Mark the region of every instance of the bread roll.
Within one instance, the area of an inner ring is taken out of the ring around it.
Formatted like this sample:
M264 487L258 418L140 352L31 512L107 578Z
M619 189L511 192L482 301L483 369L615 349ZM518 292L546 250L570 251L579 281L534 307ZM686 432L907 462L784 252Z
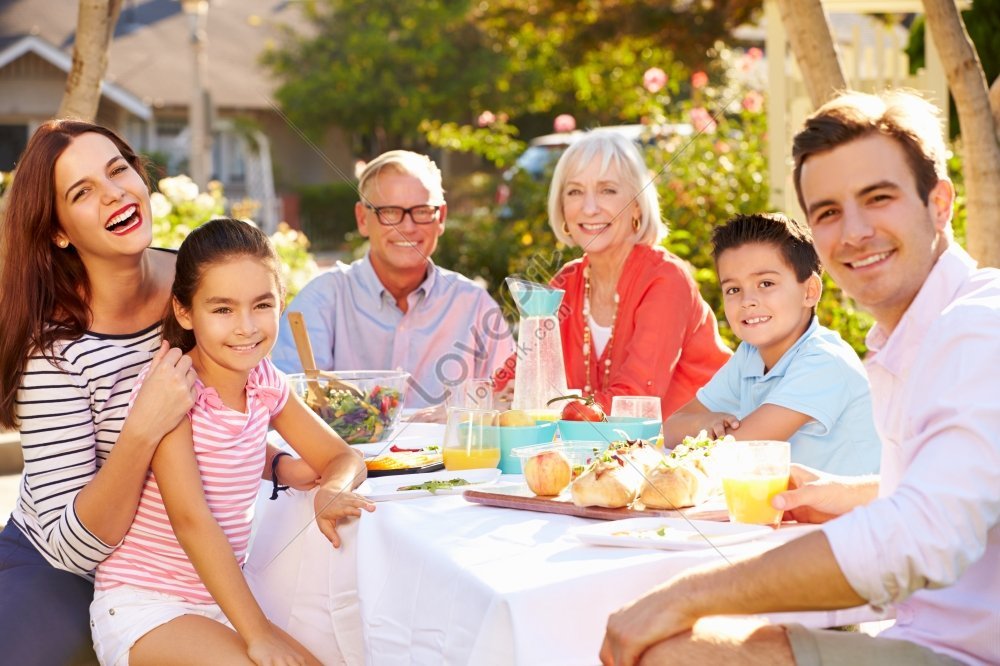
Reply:
M572 500L576 506L595 506L613 508L626 507L635 500L644 481L643 474L621 454L608 450L590 465L570 486Z
M646 507L661 509L676 509L693 506L702 502L710 496L712 484L708 476L697 465L663 465L658 467L648 475L639 497Z

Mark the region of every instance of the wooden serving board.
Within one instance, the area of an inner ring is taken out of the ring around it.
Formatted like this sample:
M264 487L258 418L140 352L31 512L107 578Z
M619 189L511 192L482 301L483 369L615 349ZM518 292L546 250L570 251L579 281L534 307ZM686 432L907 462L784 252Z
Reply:
M678 510L645 509L592 507L580 507L575 505L567 493L554 497L535 496L524 484L519 486L501 487L484 490L466 490L462 496L469 502L498 507L561 514L603 520L616 520L628 518L655 516L675 517L682 516L692 519L711 520L723 522L729 521L726 508L711 500L699 507L694 507Z

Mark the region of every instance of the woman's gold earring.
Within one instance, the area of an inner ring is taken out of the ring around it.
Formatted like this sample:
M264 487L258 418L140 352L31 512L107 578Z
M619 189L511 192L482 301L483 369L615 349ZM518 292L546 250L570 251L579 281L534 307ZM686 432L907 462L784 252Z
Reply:
M66 249L67 248L69 244L68 240L64 238L61 238L56 241L57 246L62 249Z
M569 235L570 233L570 229L568 223L564 221L562 225L562 230L564 234Z
M639 217L635 217L632 221L632 225L634 230L638 232L641 226L641 222Z

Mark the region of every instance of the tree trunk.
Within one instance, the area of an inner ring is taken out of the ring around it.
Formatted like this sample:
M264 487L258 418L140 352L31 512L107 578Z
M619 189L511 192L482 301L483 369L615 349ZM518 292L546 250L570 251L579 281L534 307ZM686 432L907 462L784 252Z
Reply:
M57 114L58 118L75 118L92 122L96 117L101 91L101 83L107 67L107 52L121 8L122 0L80 0L76 36L74 45L72 68L68 76L65 91Z
M819 0L776 0L791 49L795 56L809 96L815 109L833 97L837 91L846 89L847 85L835 47L829 25Z
M1000 136L1000 76L993 83L990 88L989 93L990 104L992 109L992 113L998 136Z
M1000 266L1000 147L984 72L973 44L968 35L954 0L923 0L927 23L944 66L949 86L957 108L960 123L963 171L966 189L967 221L967 250L981 265Z

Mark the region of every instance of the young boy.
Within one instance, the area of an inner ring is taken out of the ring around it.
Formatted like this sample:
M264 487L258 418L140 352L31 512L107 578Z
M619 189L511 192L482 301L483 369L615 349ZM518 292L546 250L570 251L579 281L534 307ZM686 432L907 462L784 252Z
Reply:
M791 461L832 473L854 475L874 473L879 470L880 442L874 427L868 378L857 354L835 332L819 325L814 308L821 295L821 266L807 227L779 214L739 215L713 233L713 254L723 294L726 317L734 333L743 341L734 355L694 397L664 423L665 441L670 444L704 429L717 438L729 433L740 440L767 439L791 441Z

